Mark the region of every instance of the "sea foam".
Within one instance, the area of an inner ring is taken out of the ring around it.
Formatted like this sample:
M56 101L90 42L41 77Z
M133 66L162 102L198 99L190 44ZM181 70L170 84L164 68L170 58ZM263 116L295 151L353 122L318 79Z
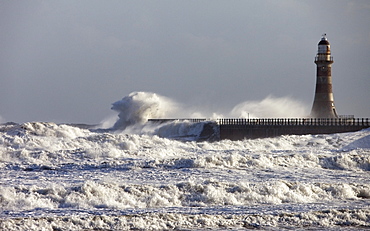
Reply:
M94 126L37 122L20 124L10 123L0 125L0 230L53 230L134 229L139 230L188 229L250 229L254 228L275 230L308 228L334 230L370 227L369 193L370 153L369 141L370 129L348 133L320 135L289 135L270 138L233 141L228 140L195 142L194 137L198 136L204 124L186 121L173 121L166 123L147 123L146 119L152 116L152 108L162 109L160 97L149 94L135 93L116 104L119 114L129 110L129 117L120 114L116 127L108 129L98 129ZM162 112L155 115L160 117L171 115ZM144 106L148 95L150 107ZM128 105L132 110L122 109Z

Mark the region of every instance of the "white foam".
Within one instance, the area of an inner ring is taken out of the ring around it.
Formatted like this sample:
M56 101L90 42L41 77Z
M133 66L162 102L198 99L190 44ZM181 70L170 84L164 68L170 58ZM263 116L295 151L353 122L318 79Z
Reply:
M234 206L244 206L262 204L272 204L276 205L294 203L302 204L311 203L327 203L349 199L360 200L366 197L364 193L370 189L370 185L347 184L343 183L338 184L306 183L284 181L278 180L255 183L242 182L224 183L213 179L197 183L191 181L165 185L143 185L89 181L86 181L79 185L69 187L55 183L43 186L29 186L25 185L0 187L1 205L1 211L21 211L32 210L41 208L50 209L63 208L92 210L101 208L114 209L141 208L193 207Z
M47 218L43 217L29 217L21 220L17 219L9 219L1 223L0 227L4 230L35 230L39 229L52 230L57 228L62 229L66 227L71 230L88 230L92 229L125 230L135 229L144 230L157 230L190 229L195 230L212 229L216 230L233 229L237 230L254 229L280 230L301 228L301 227L323 230L347 230L353 227L362 228L366 229L368 227L367 218L370 214L368 209L349 211L339 209L323 210L319 211L314 211L295 213L261 214L213 214L211 215L203 213L192 214L157 212L143 213L138 216L128 215L90 215L82 214L71 217L56 216Z
M156 129L152 133L159 136L172 139L191 140L197 140L203 129L204 125L204 123L194 123L186 121L176 121L168 123L162 125L158 125Z
M12 160L16 162L27 161L34 164L67 162L71 160L85 161L79 158L121 158L135 153L148 155L152 158L159 158L165 154L177 157L176 153L182 154L186 150L190 150L187 155L197 155L195 159L198 166L206 167L211 166L236 167L251 166L269 167L280 166L292 166L321 167L334 169L359 170L369 170L369 157L366 153L368 149L362 147L368 137L368 131L361 131L356 133L325 135L285 136L272 138L236 141L224 140L212 143L205 142L199 143L184 143L147 135L129 135L122 133L94 132L66 125L58 125L51 123L27 123L20 126L13 126L13 129L7 127L7 132L2 134L0 138L2 152L1 155L3 160ZM154 133L163 137L182 138L190 140L197 136L202 129L202 123L174 122L157 127ZM352 147L351 151L342 151L344 147ZM209 153L200 155L197 153ZM151 147L149 149L141 147ZM351 144L347 145L349 140Z
M347 150L359 148L366 149L370 149L370 128L366 129L363 130L363 131L356 133L356 139L354 140L343 148L343 150Z
M307 107L300 102L289 97L281 97L279 98L271 96L267 96L266 98L260 101L246 101L237 105L233 108L231 112L231 116L243 118L272 118L295 117L302 117L307 115Z
M158 95L154 93L144 92L133 92L119 101L113 103L112 109L118 112L119 120L114 124L114 128L124 130L129 126L136 125L142 125L146 123L148 119L165 118L171 114L177 107L176 103L168 98Z
M237 228L302 227L322 227L333 229L338 228L337 224L370 226L368 204L370 188L369 180L370 160L369 149L366 145L369 134L368 129L359 132L324 135L284 136L271 138L235 141L225 140L217 142L182 142L152 134L148 131L156 131L164 136L196 135L201 128L187 121L170 123L147 128L146 134L131 134L121 131L84 129L73 126L50 123L33 123L0 125L0 211L1 217L0 230L55 229L66 227L73 229L138 229L151 227L155 229L191 229L201 227L205 229Z
M113 104L112 109L118 112L118 119L113 126L114 129L124 130L127 132L134 134L142 133L144 129L147 133L149 128L144 126L148 119L185 118L208 118L215 119L226 116L246 118L261 117L301 117L306 115L306 107L300 102L289 97L284 97L278 98L269 96L260 101L246 101L235 106L231 112L210 112L203 109L196 109L183 105L168 98L154 93L146 92L134 92ZM172 130L177 129L181 129L178 123L176 126L167 126L166 129L171 130L169 137L175 134ZM108 124L112 124L112 118L108 118L102 122L100 126L106 128ZM160 134L166 133L161 128ZM184 125L183 127L189 128L189 125Z

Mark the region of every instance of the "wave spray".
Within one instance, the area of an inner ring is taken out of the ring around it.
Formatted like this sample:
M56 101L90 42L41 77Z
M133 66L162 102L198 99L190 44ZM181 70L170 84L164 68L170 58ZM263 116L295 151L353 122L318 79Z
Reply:
M127 127L135 125L144 125L148 119L153 118L164 118L171 115L177 108L177 104L169 98L152 93L148 92L134 92L120 100L112 104L113 105L111 109L117 111L119 119L116 122L113 127L113 129L125 130Z

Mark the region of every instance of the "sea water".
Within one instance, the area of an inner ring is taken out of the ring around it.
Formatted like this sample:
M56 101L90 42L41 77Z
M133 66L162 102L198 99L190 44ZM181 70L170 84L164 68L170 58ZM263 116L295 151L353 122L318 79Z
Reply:
M191 140L186 134L196 134L202 130L202 123L174 122L158 125L140 123L140 129L124 125L125 129L105 129L84 125L75 125L35 122L1 124L0 130L0 230L191 230L240 230L247 229L282 230L310 229L319 230L349 230L370 228L370 129L349 133L322 135L292 135L269 138L234 141L224 140L213 142ZM138 122L130 120L130 125Z

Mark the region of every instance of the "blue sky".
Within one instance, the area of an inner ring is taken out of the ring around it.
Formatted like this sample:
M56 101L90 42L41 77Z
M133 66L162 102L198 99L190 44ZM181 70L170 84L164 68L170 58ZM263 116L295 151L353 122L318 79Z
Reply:
M370 2L365 0L325 0L279 1L269 0L247 1L168 1L96 1L92 0L70 1L36 1L0 1L0 118L1 122L52 121L57 122L98 123L112 113L111 104L135 91L153 92L170 98L182 104L212 112L230 112L235 105L248 101L261 101L268 97L289 97L302 103L310 111L314 97L316 68L313 62L321 35L327 33L334 59L332 70L334 97L338 113L360 117L370 117L370 79Z

